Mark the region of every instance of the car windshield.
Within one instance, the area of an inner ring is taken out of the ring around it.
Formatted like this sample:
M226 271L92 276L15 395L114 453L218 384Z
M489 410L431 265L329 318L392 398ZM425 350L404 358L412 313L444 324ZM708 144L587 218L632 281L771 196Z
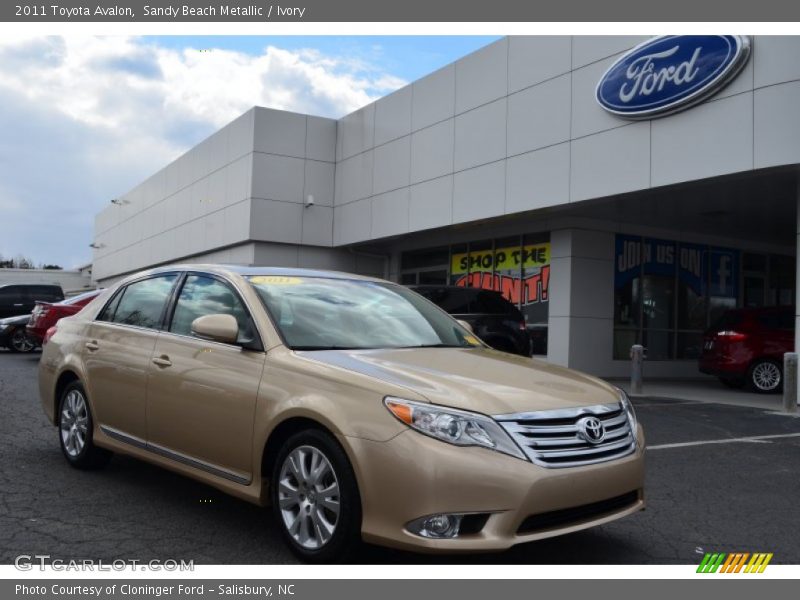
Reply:
M479 341L444 312L417 294L399 285L365 280L352 280L318 277L272 276L250 276L249 280L259 294L288 346L296 350L356 349L427 347L472 347L480 345Z

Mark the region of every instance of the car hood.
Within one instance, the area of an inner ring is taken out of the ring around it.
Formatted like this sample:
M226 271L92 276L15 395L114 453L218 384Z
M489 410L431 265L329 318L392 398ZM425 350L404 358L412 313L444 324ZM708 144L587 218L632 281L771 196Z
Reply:
M421 348L409 349L302 351L296 353L307 359L359 373L375 379L410 389L433 403L493 415L612 403L619 401L618 392L614 387L594 377L538 360L508 354L484 348Z

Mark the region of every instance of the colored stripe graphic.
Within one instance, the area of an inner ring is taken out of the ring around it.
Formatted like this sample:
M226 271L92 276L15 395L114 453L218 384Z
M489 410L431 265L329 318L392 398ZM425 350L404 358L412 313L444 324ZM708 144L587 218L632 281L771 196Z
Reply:
M727 555L724 553L707 553L701 563L697 570L698 573L715 573Z
M757 553L738 552L729 554L723 553L706 553L696 571L698 573L722 573L726 574L737 573L763 573L773 556L773 553Z

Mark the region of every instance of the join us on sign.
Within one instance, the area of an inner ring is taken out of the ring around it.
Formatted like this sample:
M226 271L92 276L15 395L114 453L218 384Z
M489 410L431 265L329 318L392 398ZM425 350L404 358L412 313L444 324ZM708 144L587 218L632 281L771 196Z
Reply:
M685 36L661 36L637 46L617 60L605 73L598 84L595 93L597 101L605 110L618 116L633 119L644 119L671 114L689 107L713 95L734 79L747 61L750 54L750 40L745 36L714 35L710 36L689 35Z

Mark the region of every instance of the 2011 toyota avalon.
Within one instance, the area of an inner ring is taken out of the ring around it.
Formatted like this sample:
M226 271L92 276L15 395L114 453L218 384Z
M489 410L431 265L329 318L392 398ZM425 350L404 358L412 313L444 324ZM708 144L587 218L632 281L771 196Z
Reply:
M379 279L325 271L191 265L160 268L132 276L106 291L78 315L63 319L49 331L40 364L40 393L45 412L56 427L65 460L77 468L100 468L114 452L128 454L182 473L256 504L270 504L289 547L306 560L331 561L345 559L361 540L410 550L447 552L503 550L515 544L567 533L621 518L643 508L644 438L630 403L622 391L592 377L549 364L492 350L446 313L413 291Z

